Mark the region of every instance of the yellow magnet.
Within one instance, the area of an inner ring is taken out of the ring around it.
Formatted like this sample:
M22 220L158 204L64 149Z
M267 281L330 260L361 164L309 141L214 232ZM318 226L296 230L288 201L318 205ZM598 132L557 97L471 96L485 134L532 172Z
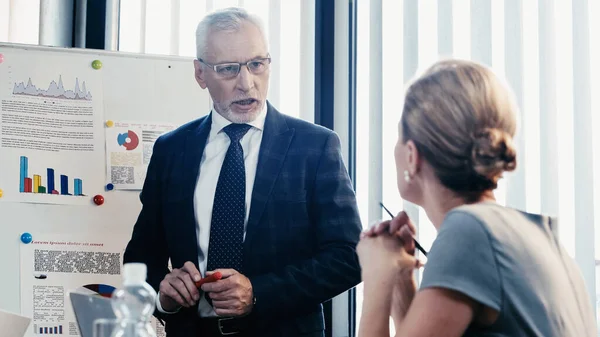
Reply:
M102 62L99 60L94 60L92 63L92 68L96 69L97 70L101 68L102 68Z
M0 189L0 199L3 195L3 191L4 190Z
M107 120L109 121L105 121L107 122L105 123L108 128L109 126L109 128L114 126L114 122L111 120Z

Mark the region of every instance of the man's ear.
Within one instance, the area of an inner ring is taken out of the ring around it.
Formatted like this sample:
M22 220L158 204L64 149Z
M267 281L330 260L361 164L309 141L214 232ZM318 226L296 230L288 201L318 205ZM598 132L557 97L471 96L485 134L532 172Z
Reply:
M409 173L411 177L415 176L418 171L419 173L420 165L420 154L416 145L411 139L406 142L406 158L407 168Z
M205 81L205 77L206 73L199 60L195 59L194 62L195 74L195 78L198 83L202 89L206 89L207 86Z

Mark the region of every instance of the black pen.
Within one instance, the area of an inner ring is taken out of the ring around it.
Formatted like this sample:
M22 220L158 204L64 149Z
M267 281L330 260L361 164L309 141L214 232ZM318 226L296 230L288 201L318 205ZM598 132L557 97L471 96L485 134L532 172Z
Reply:
M427 256L427 252L424 249L418 242L415 238L413 238L416 248L425 256ZM387 212L392 219L394 218L394 215L384 206L382 202L379 202L380 206Z

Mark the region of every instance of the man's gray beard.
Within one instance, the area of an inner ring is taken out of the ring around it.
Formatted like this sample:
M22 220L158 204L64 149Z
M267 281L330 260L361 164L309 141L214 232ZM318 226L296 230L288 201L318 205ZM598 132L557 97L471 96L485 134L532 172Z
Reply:
M222 109L222 112L217 111L220 115L233 123L239 124L248 123L254 121L258 116L262 110L264 102L260 102L257 106L256 110L246 113L239 114L234 112L230 109L230 104L226 109Z

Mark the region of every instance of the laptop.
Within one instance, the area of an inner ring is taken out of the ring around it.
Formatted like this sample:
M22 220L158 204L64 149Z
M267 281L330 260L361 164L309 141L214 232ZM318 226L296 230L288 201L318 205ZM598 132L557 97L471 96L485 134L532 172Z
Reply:
M29 317L26 317L9 312L8 311L0 310L0 328L3 337L23 337L26 332L31 320Z
M112 308L111 303L109 298L104 297L97 295L84 294L72 292L70 295L70 299L79 329L81 337L93 337L93 324L96 319L115 319L116 317Z

